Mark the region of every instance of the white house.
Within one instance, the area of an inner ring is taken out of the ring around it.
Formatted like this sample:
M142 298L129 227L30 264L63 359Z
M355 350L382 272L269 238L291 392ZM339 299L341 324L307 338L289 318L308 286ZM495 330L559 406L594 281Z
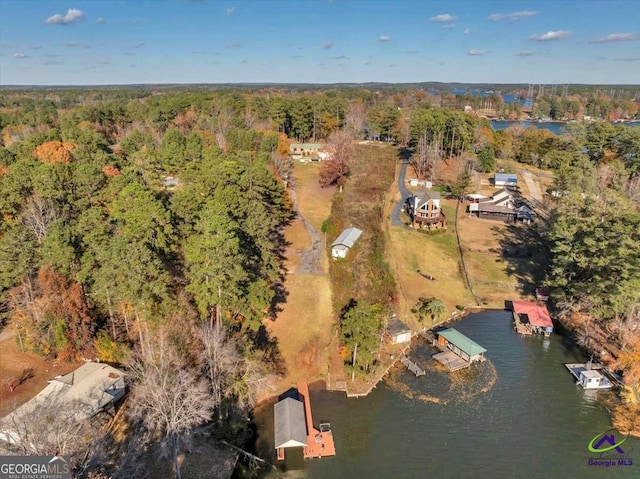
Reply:
M88 362L77 369L65 375L58 376L51 380L45 388L33 398L5 417L0 420L0 439L12 443L17 443L20 439L12 429L12 423L15 419L24 418L39 414L38 410L42 405L59 412L60 419L80 421L87 420L114 403L125 395L125 389L124 372L103 363Z
M332 254L331 252L333 258L345 258L350 248L352 248L357 240L361 235L362 231L356 228L351 227L344 230L332 244Z

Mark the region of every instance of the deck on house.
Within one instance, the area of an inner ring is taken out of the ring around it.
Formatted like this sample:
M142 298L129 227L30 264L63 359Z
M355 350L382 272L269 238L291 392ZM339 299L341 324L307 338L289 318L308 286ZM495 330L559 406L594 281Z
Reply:
M470 364L459 356L454 353L450 351L444 351L433 355L433 358L449 369L451 371L455 371L461 369L466 368L470 366Z
M410 371L414 373L416 377L422 376L426 374L424 369L421 368L415 363L406 356L404 356L400 358L400 360Z
M332 433L328 424L321 424L320 429L316 429L313 425L313 420L308 385L307 381L300 381L298 385L298 391L303 397L307 428L307 445L303 450L304 459L311 458L318 458L336 455L335 445Z

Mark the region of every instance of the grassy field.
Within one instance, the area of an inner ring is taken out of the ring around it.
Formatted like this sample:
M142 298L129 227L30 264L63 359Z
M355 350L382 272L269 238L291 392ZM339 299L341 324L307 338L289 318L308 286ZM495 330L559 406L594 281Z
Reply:
M313 380L322 378L326 375L328 364L332 364L331 353L338 348L333 343L335 327L331 303L331 290L328 273L328 258L323 254L321 267L325 274L311 275L301 275L295 274L300 262L300 254L311 245L311 237L299 220L294 220L285 231L285 236L289 245L285 254L288 274L285 281L285 287L288 293L287 299L275 321L265 321L270 336L276 338L287 372L279 386L279 390L284 390L301 379ZM295 163L294 168L299 212L319 231L322 223L329 215L335 188L321 189L318 183L318 164L309 164Z
M420 297L434 296L446 304L447 316L456 310L456 305L467 306L474 306L473 296L466 287L460 268L460 258L455 236L455 201L443 199L442 204L448 220L448 231L429 234L402 227L393 227L389 229L391 259L400 293L398 304L399 315L415 328L419 326L417 320L410 311ZM418 271L434 277L434 281L427 280L416 272Z
M472 287L483 305L490 307L503 308L505 299L528 299L539 282L546 263L544 255L534 237L535 225L507 224L502 222L469 217L466 213L462 213L458 219L458 230Z

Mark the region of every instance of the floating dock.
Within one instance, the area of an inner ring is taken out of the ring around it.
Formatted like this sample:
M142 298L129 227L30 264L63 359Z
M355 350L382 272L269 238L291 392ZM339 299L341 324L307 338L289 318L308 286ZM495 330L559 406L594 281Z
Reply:
M420 368L417 364L410 360L407 356L404 356L400 358L400 360L410 371L414 373L416 377L423 376L426 374L424 369Z

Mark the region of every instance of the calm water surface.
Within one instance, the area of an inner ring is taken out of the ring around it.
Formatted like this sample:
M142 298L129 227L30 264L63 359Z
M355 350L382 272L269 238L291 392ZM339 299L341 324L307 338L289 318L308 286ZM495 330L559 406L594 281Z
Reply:
M640 478L640 441L628 439L623 448L637 464L630 467L594 467L588 465L588 458L596 458L586 448L592 437L609 429L610 417L595 400L596 391L585 391L577 386L563 364L584 359L556 334L547 340L540 337L522 338L513 331L511 313L502 311L486 311L471 315L455 325L457 329L485 347L488 362L454 376L437 370L430 358L431 349L421 342L411 354L412 358L428 371L426 376L416 378L404 369L398 369L367 398L349 399L341 393L312 390L311 396L315 423L327 420L331 422L337 449L337 457L303 461L300 454L289 454L282 473L270 473L267 477L394 479L399 478L567 478ZM256 417L259 430L258 453L275 463L273 444L273 408L272 403L257 410Z

